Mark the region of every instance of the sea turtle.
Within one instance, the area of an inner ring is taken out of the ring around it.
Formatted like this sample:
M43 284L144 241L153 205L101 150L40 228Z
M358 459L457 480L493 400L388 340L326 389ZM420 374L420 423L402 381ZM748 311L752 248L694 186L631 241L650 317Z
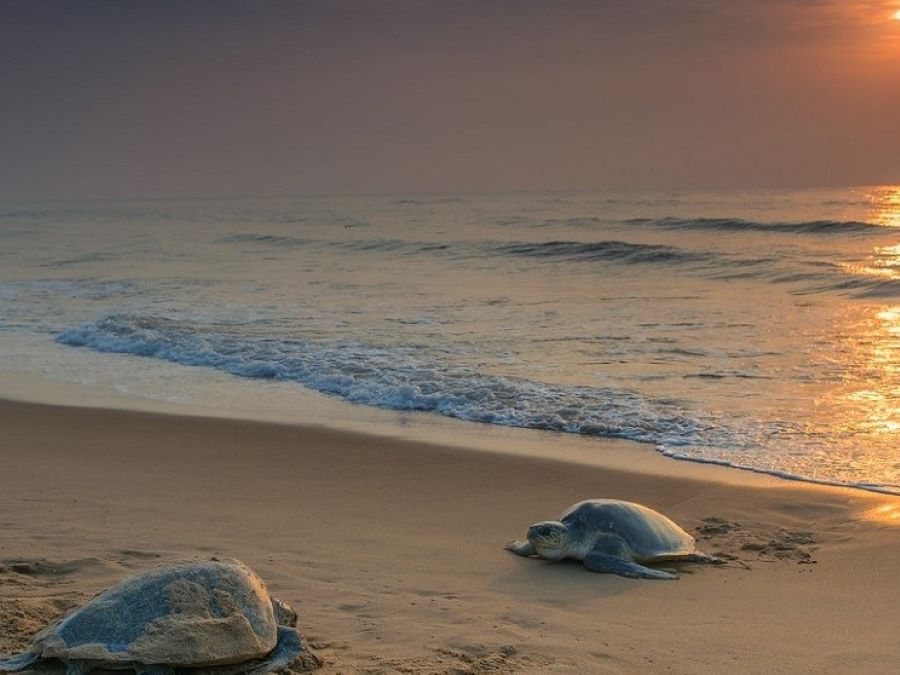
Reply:
M718 559L695 550L695 539L667 517L643 505L611 499L593 499L577 503L564 512L558 521L542 521L531 526L527 533L527 542L513 541L506 545L507 549L523 556L534 556L553 561L568 558L580 559L589 570L602 573L611 573L634 578L661 579L676 579L677 575L671 572L647 567L643 564L667 561L681 561L705 563L720 563Z
M84 675L94 669L132 669L140 675L170 675L188 668L195 675L199 671L227 675L267 673L287 667L304 650L296 627L297 614L287 604L270 596L263 581L248 567L238 560L214 560L171 564L130 577L103 592L55 624L37 634L29 650L16 656L0 658L0 672L25 670L43 659L58 659L66 665L66 675Z

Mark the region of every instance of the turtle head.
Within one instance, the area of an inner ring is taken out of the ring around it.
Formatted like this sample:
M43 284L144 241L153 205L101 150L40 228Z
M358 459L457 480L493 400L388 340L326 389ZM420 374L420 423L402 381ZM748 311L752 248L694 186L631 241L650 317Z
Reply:
M542 521L532 525L527 531L527 539L541 557L550 560L559 560L565 557L568 546L569 536L568 528L564 523L557 521Z
M288 603L273 597L271 599L275 620L279 626L294 627L297 625L298 615Z

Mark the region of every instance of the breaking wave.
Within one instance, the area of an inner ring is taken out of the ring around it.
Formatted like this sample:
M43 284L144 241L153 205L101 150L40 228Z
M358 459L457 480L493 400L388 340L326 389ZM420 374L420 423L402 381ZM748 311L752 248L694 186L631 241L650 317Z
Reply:
M630 391L584 386L564 386L517 378L483 374L467 367L436 363L422 358L414 347L377 347L355 343L323 343L300 339L251 336L165 318L113 315L67 330L56 337L58 343L100 351L138 355L191 366L211 367L241 377L297 382L309 388L356 403L397 410L427 411L463 420L597 436L613 437L676 446L721 441L710 436L710 428L672 401L651 399Z
M484 374L468 367L438 363L423 357L420 350L411 346L379 347L358 343L327 343L284 337L271 337L235 332L223 326L211 326L157 317L116 314L66 330L57 336L57 343L104 352L138 355L185 365L212 368L242 377L295 382L311 389L355 403L396 410L430 412L462 420L599 437L619 438L654 444L661 453L676 459L722 465L804 481L848 486L894 494L900 493L900 486L867 482L861 483L807 477L779 469L725 458L732 450L763 451L759 458L765 460L765 443L778 438L778 431L792 433L784 423L766 423L687 409L679 401L651 398L628 390L598 387L557 385L527 379ZM748 377L744 372L696 373L697 377Z

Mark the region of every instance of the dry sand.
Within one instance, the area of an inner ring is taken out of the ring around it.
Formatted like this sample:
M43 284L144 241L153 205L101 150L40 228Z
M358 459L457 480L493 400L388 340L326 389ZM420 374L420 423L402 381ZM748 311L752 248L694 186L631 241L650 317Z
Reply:
M900 498L778 481L735 483L735 472L697 467L668 476L456 448L309 427L0 401L0 654L26 646L30 634L69 608L127 574L167 560L216 555L243 558L268 581L271 591L298 607L303 633L329 672L885 672L900 671ZM682 579L672 582L639 581L589 573L576 562L551 564L513 556L501 547L535 520L550 518L575 501L598 496L636 500L659 509L698 535L700 548L736 558L725 567L681 566Z

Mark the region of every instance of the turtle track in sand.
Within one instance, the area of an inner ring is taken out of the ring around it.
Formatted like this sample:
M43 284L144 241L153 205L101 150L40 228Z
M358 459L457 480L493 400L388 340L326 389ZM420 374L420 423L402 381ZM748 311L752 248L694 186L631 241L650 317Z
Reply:
M776 528L760 524L746 525L740 521L711 516L702 519L693 531L698 544L706 547L711 555L726 560L738 561L745 565L751 565L755 562L771 563L780 561L811 565L818 564L814 556L818 548L818 541L812 532L799 529Z

